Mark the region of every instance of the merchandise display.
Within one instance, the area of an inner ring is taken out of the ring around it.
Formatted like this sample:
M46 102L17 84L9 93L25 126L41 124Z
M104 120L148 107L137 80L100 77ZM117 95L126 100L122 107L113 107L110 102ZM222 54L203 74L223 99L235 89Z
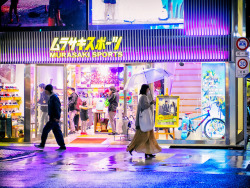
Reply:
M20 111L20 106L22 102L22 98L18 95L19 90L17 87L13 86L9 86L5 85L2 83L0 87L0 127L1 125L0 132L0 137L3 138L7 137L8 138L13 138L22 137L24 136L23 131L24 127L22 117L21 119L22 114Z

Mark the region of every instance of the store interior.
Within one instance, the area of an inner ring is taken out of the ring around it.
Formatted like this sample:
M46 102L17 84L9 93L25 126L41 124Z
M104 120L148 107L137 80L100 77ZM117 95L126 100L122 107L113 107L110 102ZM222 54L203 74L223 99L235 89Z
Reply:
M11 138L17 139L20 138L24 138L24 65L5 65L1 64L0 67L0 138L10 139Z

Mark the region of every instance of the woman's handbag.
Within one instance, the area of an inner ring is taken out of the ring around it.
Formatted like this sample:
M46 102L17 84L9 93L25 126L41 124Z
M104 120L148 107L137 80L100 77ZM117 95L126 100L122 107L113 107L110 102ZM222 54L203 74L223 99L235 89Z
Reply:
M108 107L110 103L109 104L108 98L107 98L104 103L106 108L107 107Z
M153 122L152 114L150 108L144 110L141 112L140 110L139 118L139 122L140 128L142 132L147 132L153 130L154 125Z

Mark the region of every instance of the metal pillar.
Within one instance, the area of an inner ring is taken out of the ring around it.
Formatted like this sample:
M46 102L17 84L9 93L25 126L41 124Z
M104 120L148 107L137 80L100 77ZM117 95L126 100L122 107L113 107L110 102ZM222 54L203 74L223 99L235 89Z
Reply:
M124 94L124 117L128 116L127 115L127 91L125 90L123 90ZM127 70L127 66L129 65L125 65L124 70L124 87L126 85L127 81L127 73L128 75Z
M30 114L31 108L30 96L31 92L31 79L30 77L31 65L25 65L24 72L24 118L24 142L30 142L31 140L31 118Z
M63 79L64 77L64 89L63 96L64 94L63 101L64 99L63 104L63 119L64 123L63 130L63 136L66 137L68 136L68 115L67 100L67 66L68 65L64 64Z

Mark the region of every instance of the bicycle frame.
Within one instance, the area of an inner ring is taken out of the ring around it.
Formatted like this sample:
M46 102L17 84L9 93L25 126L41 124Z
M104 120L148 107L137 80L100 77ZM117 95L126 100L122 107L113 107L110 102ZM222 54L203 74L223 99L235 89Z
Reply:
M196 131L201 125L210 115L210 110L207 110L207 113L199 116L194 117L189 119L190 121L191 126L193 124L192 121L193 120L198 119L198 118L206 116L197 126L198 127L196 127L191 130L187 130L191 132L192 131Z

